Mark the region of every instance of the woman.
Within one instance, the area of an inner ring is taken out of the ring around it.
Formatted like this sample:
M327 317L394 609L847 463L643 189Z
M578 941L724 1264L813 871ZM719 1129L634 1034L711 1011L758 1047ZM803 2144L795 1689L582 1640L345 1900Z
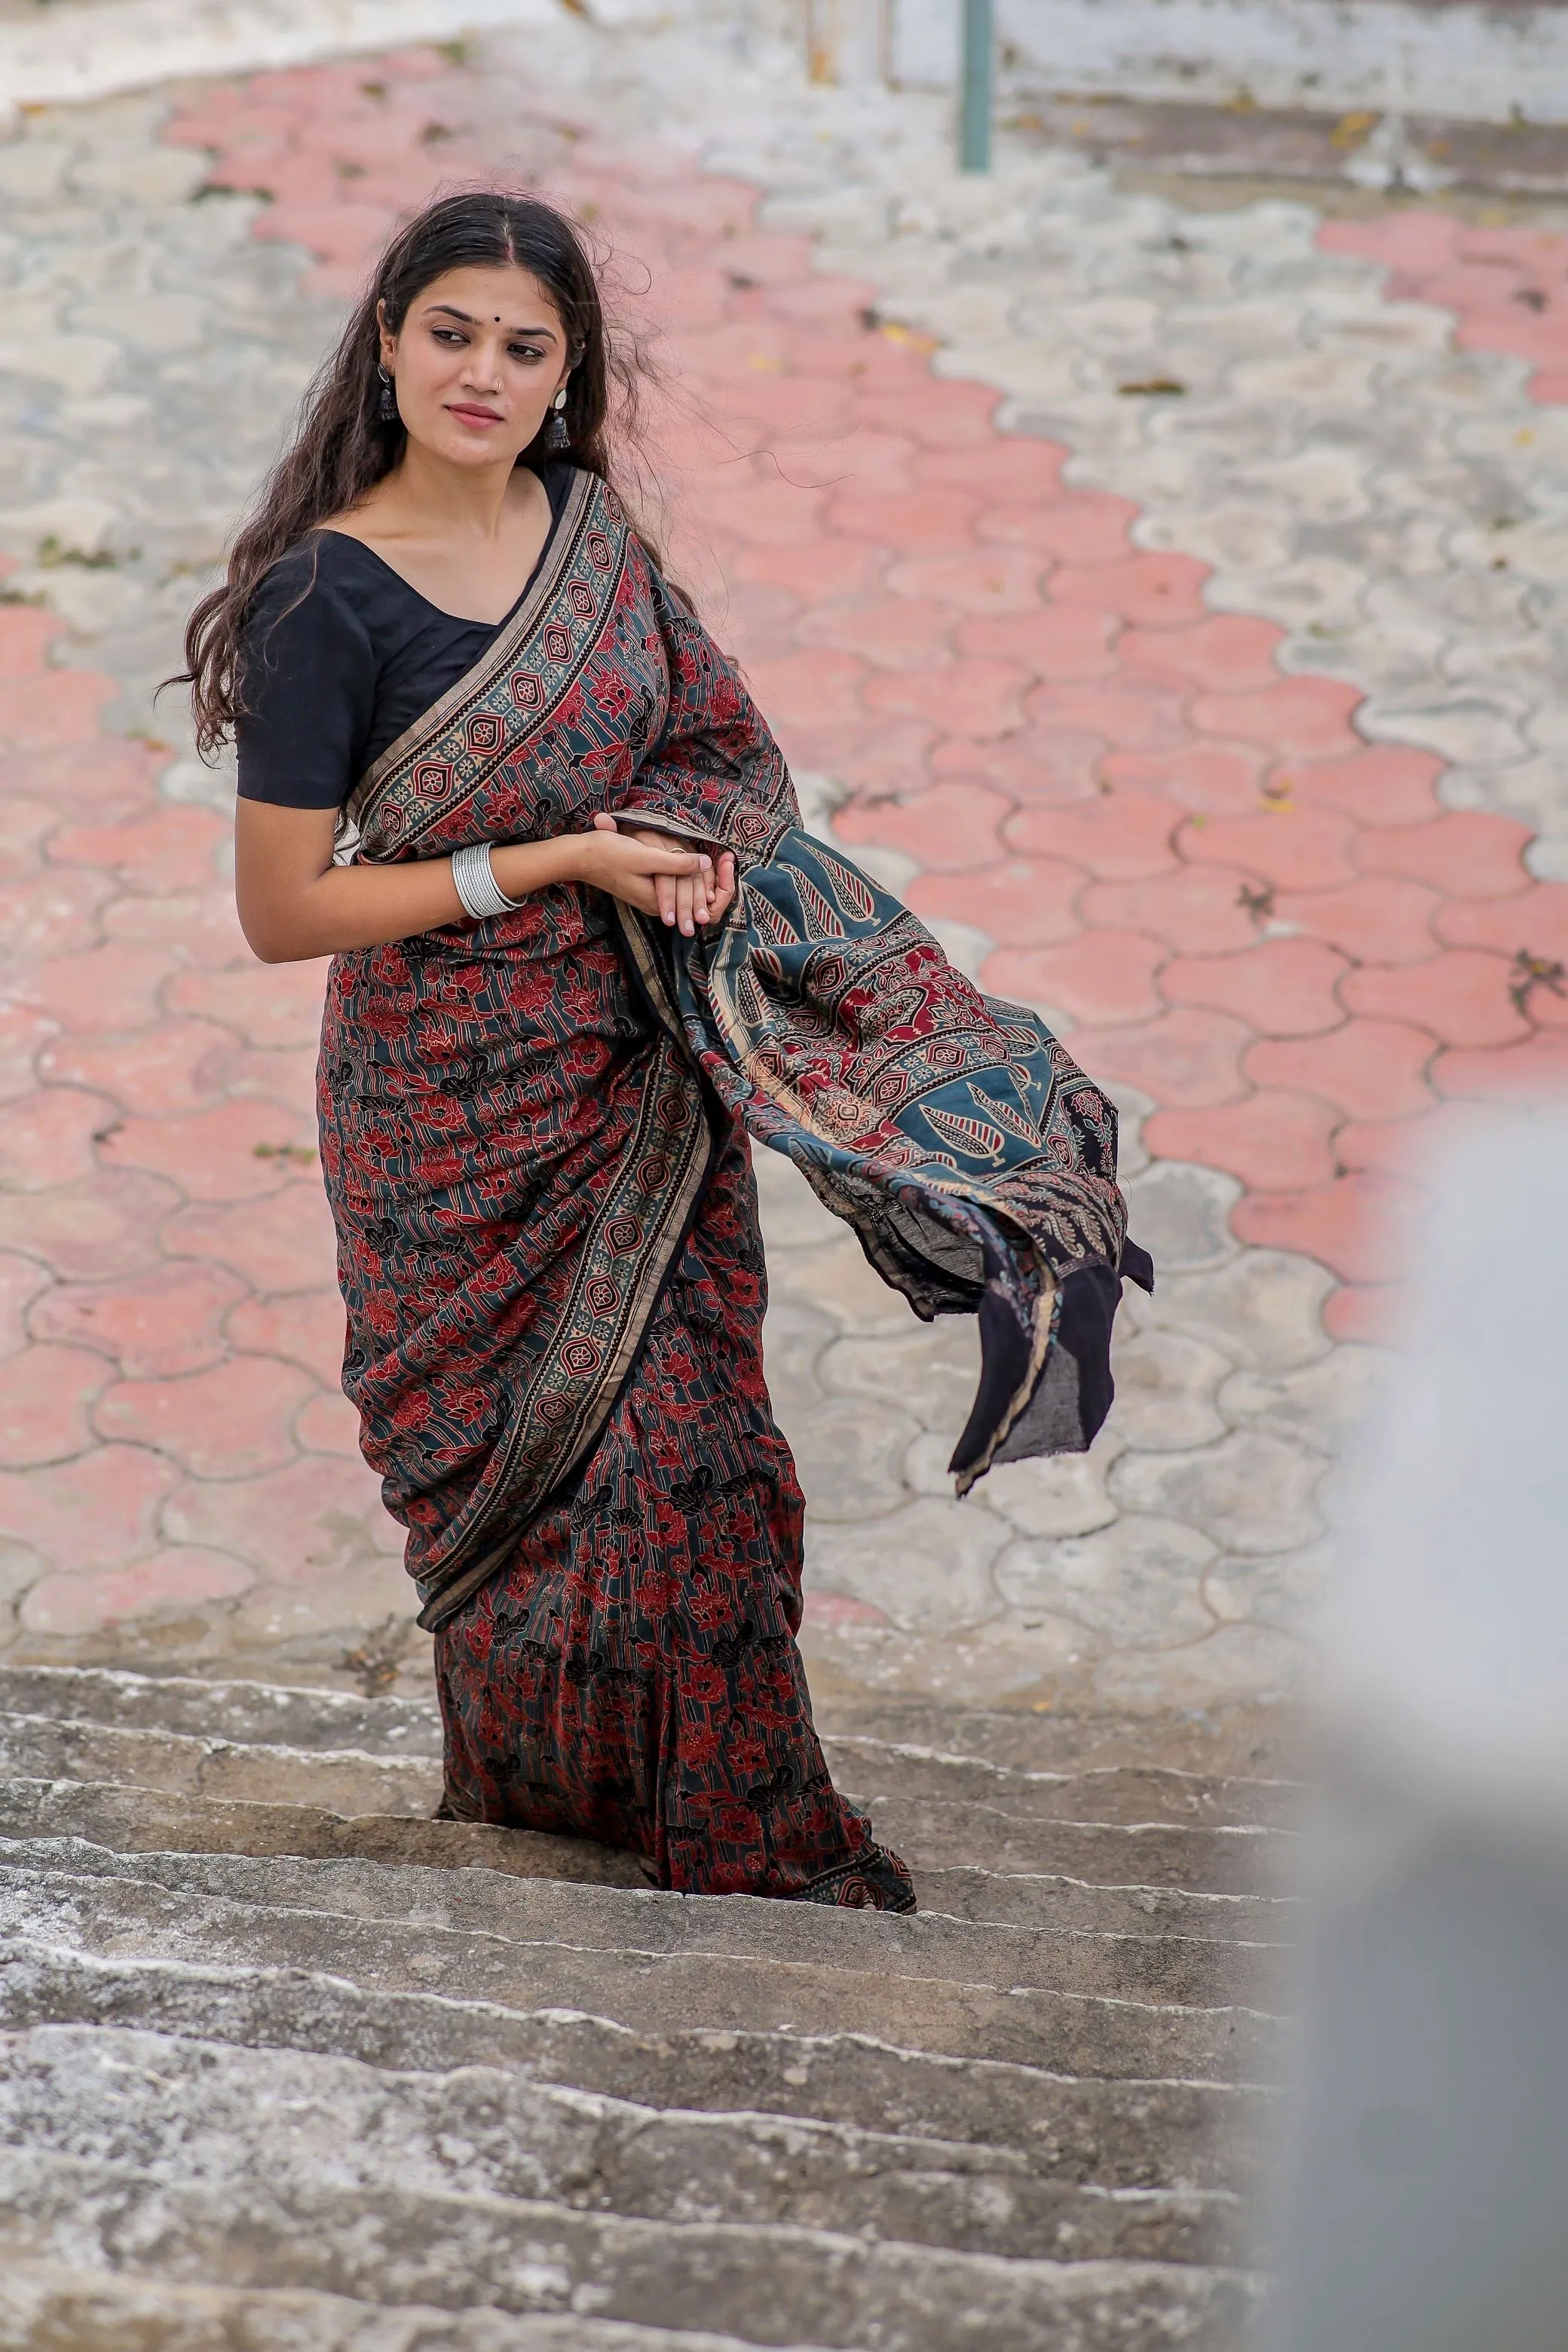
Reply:
M736 673L666 581L612 486L611 386L636 387L610 345L591 268L568 222L539 200L485 192L437 202L393 240L186 645L202 748L238 732L237 901L247 940L264 961L332 955L321 1059L320 1126L349 1326L344 1377L435 1637L449 1815L574 1832L645 1853L663 1886L910 1910L910 1875L835 1791L816 1740L798 1651L802 1496L762 1378L764 1272L746 1136L786 1150L920 1312L979 1311L985 1373L954 1463L964 1486L995 1457L1087 1444L1110 1402L1107 1347L1124 1252L1113 1115L1031 1013L982 1000L904 910L798 826L787 771Z

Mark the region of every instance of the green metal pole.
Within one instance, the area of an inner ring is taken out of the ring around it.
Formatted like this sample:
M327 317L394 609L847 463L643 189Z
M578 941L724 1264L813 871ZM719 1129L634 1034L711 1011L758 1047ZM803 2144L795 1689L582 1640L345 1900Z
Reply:
M994 44L992 0L963 0L963 47L960 144L960 167L965 172L988 172L991 166L993 58Z

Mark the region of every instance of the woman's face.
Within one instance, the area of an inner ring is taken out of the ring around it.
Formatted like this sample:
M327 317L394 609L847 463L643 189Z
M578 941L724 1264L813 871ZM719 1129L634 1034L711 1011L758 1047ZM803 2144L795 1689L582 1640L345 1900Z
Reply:
M519 267L465 267L433 280L416 297L395 337L382 320L382 362L395 380L398 408L411 440L449 463L474 467L511 465L538 435L551 402L569 373L567 337L552 301L533 276Z

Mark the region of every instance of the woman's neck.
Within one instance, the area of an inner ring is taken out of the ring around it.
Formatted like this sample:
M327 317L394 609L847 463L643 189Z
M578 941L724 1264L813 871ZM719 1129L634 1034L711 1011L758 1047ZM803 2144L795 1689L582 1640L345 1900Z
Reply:
M462 539L494 544L501 538L518 483L514 462L479 467L454 467L410 441L397 467L378 488L374 498L382 527L415 538Z

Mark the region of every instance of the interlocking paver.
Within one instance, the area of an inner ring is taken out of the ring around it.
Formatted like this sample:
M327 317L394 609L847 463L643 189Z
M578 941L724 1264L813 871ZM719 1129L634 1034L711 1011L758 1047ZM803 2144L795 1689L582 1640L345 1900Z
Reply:
M489 48L478 72L423 52L225 84L26 121L4 155L37 161L30 401L107 403L91 435L12 424L24 487L0 491L0 534L15 562L0 622L8 946L0 1037L19 1154L45 1189L0 1193L0 1249L23 1268L9 1364L62 1367L38 1412L74 1433L69 1373L92 1381L96 1426L142 1440L80 1454L86 1520L66 1522L56 1468L5 1475L39 1566L20 1623L46 1651L121 1620L196 1624L194 1643L293 1643L303 1671L331 1667L334 1633L408 1612L395 1549L334 1383L342 1322L308 1125L321 972L250 964L223 884L216 788L183 751L102 727L182 728L146 706L188 600L379 235L437 181L512 159L583 205L650 281L679 397L662 423L677 554L742 656L818 812L986 980L1077 1024L1074 1049L1123 1095L1134 1218L1165 1268L1155 1300L1130 1299L1113 1425L1084 1462L1007 1466L959 1507L941 1467L973 1377L973 1333L921 1329L782 1168L762 1170L774 1283L769 1368L811 1492L808 1626L817 1663L891 1687L989 1691L1091 1685L1110 1701L1254 1696L1279 1685L1323 1556L1315 1496L1365 1396L1396 1293L1390 1234L1418 1218L1410 1141L1444 1129L1447 1097L1510 1092L1563 1066L1568 833L1551 757L1565 730L1551 655L1568 555L1552 501L1568 369L1549 314L1494 300L1499 262L1556 303L1563 244L1406 213L1326 228L1298 204L1199 213L1119 190L1077 157L1006 147L990 184L957 180L929 106L808 90L780 59L751 77L676 28L601 34L585 18ZM105 1472L153 1465L113 1518ZM1165 400L1118 389L1159 375L1186 387ZM216 432L203 373L234 389Z

